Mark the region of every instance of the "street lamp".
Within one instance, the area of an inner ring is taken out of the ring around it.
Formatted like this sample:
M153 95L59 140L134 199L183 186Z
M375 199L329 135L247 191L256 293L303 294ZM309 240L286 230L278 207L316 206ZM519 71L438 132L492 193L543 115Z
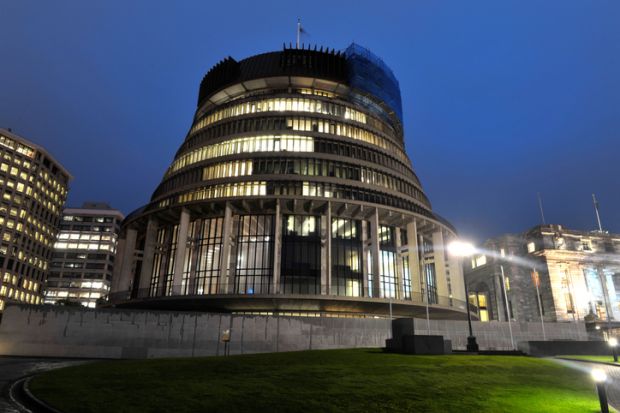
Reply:
M618 340L614 337L612 337L608 339L608 344L612 349L612 351L614 362L618 362L618 357L617 352Z
M467 338L467 344L466 348L468 352L479 352L479 347L476 341L476 338L473 334L469 304L469 296L467 284L463 273L463 278L465 290L465 298L467 313L469 331L469 335ZM472 244L461 241L452 241L447 247L450 254L454 256L463 258L471 256L475 253L475 249Z
M606 373L602 369L596 368L591 371L591 378L595 381L597 389L601 410L602 413L609 413L607 397L605 386L605 384L607 377Z

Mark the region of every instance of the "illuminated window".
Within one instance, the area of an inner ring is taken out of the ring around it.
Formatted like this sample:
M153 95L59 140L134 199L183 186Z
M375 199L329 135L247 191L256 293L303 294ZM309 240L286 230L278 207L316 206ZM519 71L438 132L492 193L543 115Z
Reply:
M240 161L226 162L208 166L203 169L203 180L209 180L222 178L252 175L252 162L250 159L245 161Z
M256 100L235 105L215 111L205 116L192 127L190 133L193 133L213 123L229 118L257 112L280 112L284 111L293 112L302 112L319 113L343 118L361 123L367 123L371 119L373 125L380 124L380 121L371 118L362 112L346 106L323 101L318 99L302 98L287 98L275 98Z
M206 187L183 194L178 196L178 202L182 203L215 198L221 198L247 196L262 196L266 195L266 182L242 182L231 184L217 185Z
M536 246L535 242L529 242L527 245L528 254L529 253L531 253L535 251L536 250Z
M312 137L285 135L278 136L274 135L266 135L264 136L250 137L233 139L215 144L205 146L190 152L180 157L173 162L166 174L169 175L174 172L189 165L209 159L234 154L260 152L278 152L282 151L297 152L314 152L314 141Z

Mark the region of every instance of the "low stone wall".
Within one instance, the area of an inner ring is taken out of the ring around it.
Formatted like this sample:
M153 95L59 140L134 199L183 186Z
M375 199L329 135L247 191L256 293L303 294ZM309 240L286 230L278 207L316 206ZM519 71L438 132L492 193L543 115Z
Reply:
M609 356L611 361L611 349L606 341L529 341L519 343L519 349L529 355L542 357L543 356L574 355L592 355Z
M6 307L0 326L0 355L106 358L137 358L184 357L222 355L225 349L220 335L226 330L230 330L229 354L235 354L363 347L383 347L390 331L389 321L384 319L365 319L255 316L205 313L148 311L108 309L96 310L77 308L45 306L14 305Z
M447 320L430 320L430 330L426 319L415 319L415 334L443 335L445 339L451 340L453 349L465 350L469 333L467 321ZM477 322L472 322L472 329L481 350L513 350L510 335L510 329L508 323L495 321L489 322ZM555 340L588 341L589 337L583 322L572 323L545 323L545 336L547 340ZM511 322L511 326L515 348L520 342L529 341L543 341L542 325L538 323L525 323Z
M105 309L97 310L79 308L49 306L11 305L5 309L0 326L0 355L102 358L132 358L187 357L221 355L225 352L221 337L224 330L230 330L229 354L235 354L365 347L384 347L386 339L390 337L390 321L385 319L374 319L254 316L206 313ZM481 349L511 349L507 324L498 322L488 323L475 322L473 326ZM464 349L468 332L466 321L450 321L431 320L430 334L443 336L452 341L453 349ZM577 323L546 324L547 339L576 340L587 340L585 325ZM513 323L515 341L543 340L540 323ZM427 320L415 319L415 334L427 334Z

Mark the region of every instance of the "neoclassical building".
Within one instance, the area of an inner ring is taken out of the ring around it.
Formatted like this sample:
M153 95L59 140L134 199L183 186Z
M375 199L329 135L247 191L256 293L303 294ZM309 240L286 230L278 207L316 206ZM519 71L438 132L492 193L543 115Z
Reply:
M600 323L606 328L608 322L615 328L620 327L620 245L620 234L613 234L603 231L584 231L569 229L560 225L539 225L521 234L506 234L486 241L475 256L465 266L465 276L468 286L470 303L478 310L481 321L505 321L509 318L523 322L542 321L549 322L572 322L590 319ZM502 271L506 285L502 285Z
M289 47L237 61L229 56L210 69L201 82L194 122L149 203L126 217L121 232L110 300L116 307L220 311L250 314L337 316L416 315L459 318L465 313L465 297L462 270L458 260L449 256L443 246L456 237L453 227L433 211L405 151L400 88L391 70L368 50L354 44L342 52Z

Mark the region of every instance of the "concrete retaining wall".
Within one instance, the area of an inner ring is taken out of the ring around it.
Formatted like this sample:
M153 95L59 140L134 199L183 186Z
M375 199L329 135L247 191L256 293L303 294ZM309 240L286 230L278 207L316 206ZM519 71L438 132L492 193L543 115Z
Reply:
M364 347L385 347L385 341L390 335L390 321L383 319L372 319L252 316L224 314L107 309L99 310L51 306L10 305L5 309L0 326L0 355L65 357L116 358L192 357L199 356L222 355L225 350L220 335L227 329L231 330L230 354ZM474 332L482 349L510 349L510 341L506 323L481 323L475 322ZM441 335L452 341L454 349L465 349L468 322L460 321L431 321L430 335ZM548 324L546 333L549 339L587 340L584 324ZM540 323L513 324L515 337L519 341L541 340ZM415 319L416 334L426 334L426 320Z
M430 320L430 331L427 326L427 319L415 319L415 334L443 335L445 339L451 340L453 349L465 349L469 332L467 321L445 320ZM505 322L491 321L493 322L472 322L472 329L481 350L512 350L509 325ZM565 340L588 341L589 337L583 322L572 323L545 323L546 340ZM524 341L543 341L542 327L541 323L523 323L511 322L511 327L515 346Z

